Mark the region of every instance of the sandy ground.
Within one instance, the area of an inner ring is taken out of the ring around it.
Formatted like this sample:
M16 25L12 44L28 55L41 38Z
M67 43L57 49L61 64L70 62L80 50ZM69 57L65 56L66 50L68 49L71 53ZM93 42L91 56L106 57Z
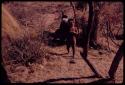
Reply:
M94 74L84 59L83 60L79 53L81 49L82 48L77 48L77 52L75 58L75 62L77 63L73 64L69 63L69 62L71 58L71 52L68 54L64 54L67 53L65 46L61 46L59 47L51 47L53 48L48 47L49 51L50 50L48 54L50 56L46 61L45 59L44 65L39 64L35 63L31 64L29 68L28 68L24 66L16 66L12 68L10 65L11 69L8 73L9 76L13 83L14 82L24 82L28 83L41 82L51 79L56 79L59 81L52 81L55 83L89 83L96 80L101 79L99 78L86 78L93 75ZM88 59L100 75L101 74L104 78L108 75L107 73L110 67L112 61L114 57L114 55L113 53L109 53L102 51L104 53L101 55L100 56L97 50L90 49ZM119 65L115 78L115 82L118 83L122 83L123 81L123 59L122 59ZM59 79L61 80L58 80ZM65 80L66 79L68 80Z

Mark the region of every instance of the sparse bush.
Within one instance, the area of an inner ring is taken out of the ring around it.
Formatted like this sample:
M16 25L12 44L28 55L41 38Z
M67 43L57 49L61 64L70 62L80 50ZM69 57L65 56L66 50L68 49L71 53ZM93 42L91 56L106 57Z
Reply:
M37 63L35 62L39 63L43 63L42 59L45 57L45 52L44 48L40 49L40 45L41 46L39 42L35 41L33 41L27 38L22 38L24 39L16 40L12 41L10 47L8 51L8 54L5 54L9 56L7 57L10 57L11 60L14 60L14 63L18 64L19 63L27 66L28 65L30 64L28 63Z

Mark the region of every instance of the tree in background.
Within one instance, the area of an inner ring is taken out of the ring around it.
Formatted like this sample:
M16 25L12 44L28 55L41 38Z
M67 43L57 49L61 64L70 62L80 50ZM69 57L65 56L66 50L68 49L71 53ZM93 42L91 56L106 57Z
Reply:
M84 42L82 46L83 48L83 51L82 56L86 58L88 55L88 50L89 42L90 34L92 30L92 26L93 14L93 6L92 1L90 1L88 2L89 6L89 12L88 25L86 31L88 33L84 34L83 32L83 36L84 40L83 38Z
M95 49L99 48L100 47L97 43L97 31L99 27L98 28L99 22L99 14L103 7L105 3L106 2L92 2L93 9L91 9L93 13L92 15L92 19L91 26L92 24L91 29L93 30L90 31L90 38L88 44L89 42L89 46L94 48ZM84 18L85 11L87 11L87 2L82 1L78 1L76 4L76 9L84 11L83 12L83 18ZM85 38L87 33L88 34L89 34L88 30L87 32L88 28L89 27L86 28L84 24L82 28L83 30L83 37ZM85 25L84 20L82 21L83 25L84 23ZM89 22L88 20L88 25L90 25Z

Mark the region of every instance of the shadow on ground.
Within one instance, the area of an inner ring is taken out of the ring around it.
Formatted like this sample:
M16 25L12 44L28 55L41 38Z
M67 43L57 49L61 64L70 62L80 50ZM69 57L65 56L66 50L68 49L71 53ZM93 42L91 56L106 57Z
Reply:
M43 35L39 37L41 38L43 43L46 45L53 47L65 45L65 41L61 40L53 40L55 35L56 34L48 31L44 31L41 35Z
M60 81L72 81L77 80L84 79L88 78L86 79L92 78L96 78L96 76L92 75L93 76L83 77L73 77L65 78L51 79L41 82L37 82L40 83L44 83L45 84L50 83L54 83ZM108 79L102 79L104 78L98 80L88 83L89 84L99 84L97 83L103 84L107 84L108 83L113 84L114 82L115 81L107 78Z
M90 82L90 84L110 84L108 83L113 84L115 83L115 81L109 78L105 79L100 79L96 81Z
M58 39L54 40L54 37L57 35L53 32L46 31L42 32L40 36L39 36L41 40L44 44L52 47L61 46L66 44L66 41L64 40ZM78 36L77 41L77 46L80 47L83 43L82 36L80 36L82 35ZM80 42L79 43L79 41L80 41Z

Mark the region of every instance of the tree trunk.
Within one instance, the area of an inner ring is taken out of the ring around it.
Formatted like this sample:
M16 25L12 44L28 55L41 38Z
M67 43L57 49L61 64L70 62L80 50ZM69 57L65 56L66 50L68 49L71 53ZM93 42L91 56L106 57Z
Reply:
M82 56L83 57L87 58L86 57L88 56L88 52L89 42L90 34L92 29L92 25L93 13L93 8L92 1L90 1L88 2L89 6L89 12L88 25L86 30L87 32L85 35L85 37L84 36L83 34L83 38L85 38L84 41L83 46L83 51L84 49Z
M89 45L93 47L96 47L97 43L97 33L99 20L98 15L98 11L94 11L93 14L92 27L91 33L90 34L90 38Z
M124 43L122 43L122 44L119 48L114 58L108 73L110 74L108 75L112 78L114 78L116 71L121 60L123 56L123 51Z

